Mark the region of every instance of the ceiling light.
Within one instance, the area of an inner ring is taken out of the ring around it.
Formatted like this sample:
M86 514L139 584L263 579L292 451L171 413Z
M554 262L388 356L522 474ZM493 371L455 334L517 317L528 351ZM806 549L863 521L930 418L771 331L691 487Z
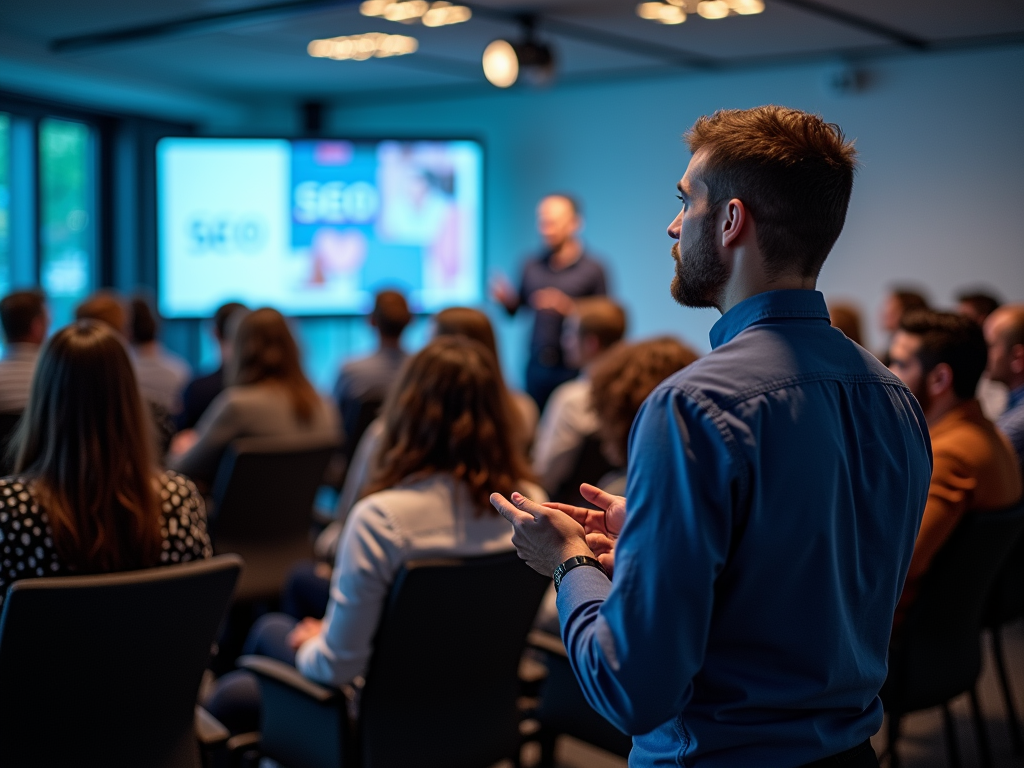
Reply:
M683 8L675 5L662 2L645 2L637 5L637 14L642 18L664 24L679 24L685 22L686 18L686 13Z
M401 35L390 35L383 33L367 33L360 35L344 36L335 38L314 40L309 43L307 50L310 56L320 58L329 58L337 60L365 60L373 57L380 58L402 55L413 53L418 49L418 42L415 38Z
M470 7L454 5L443 0L439 0L431 5L430 9L423 15L421 20L424 25L430 27L436 27L465 22L473 16Z
M492 42L486 47L482 59L482 63L485 76L489 82L500 88L508 88L516 82L519 72L519 61L513 46L507 41L498 39Z
M707 19L718 19L733 15L752 15L762 13L765 7L764 0L651 0L640 3L636 8L636 13L641 18L663 24L679 24L686 20L687 14L696 13Z

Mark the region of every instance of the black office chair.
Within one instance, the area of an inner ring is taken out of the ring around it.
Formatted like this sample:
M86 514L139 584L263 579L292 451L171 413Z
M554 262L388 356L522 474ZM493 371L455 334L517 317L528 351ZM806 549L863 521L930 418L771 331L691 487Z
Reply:
M176 768L199 765L198 733L207 744L226 741L228 734L211 716L196 709L197 694L214 642L242 565L238 557L228 556L198 562L117 574L28 579L15 582L8 590L0 622L0 761L7 768L62 766L109 768Z
M542 631L532 631L529 636L529 644L543 653L548 673L540 689L540 703L532 716L541 726L531 739L538 741L541 747L540 768L552 768L555 764L555 749L558 736L567 735L627 759L632 746L632 738L619 730L593 709L586 700L571 667L561 638Z
M9 476L13 471L13 461L9 455L9 451L11 440L17 427L21 419L22 411L0 413L0 476Z
M1007 558L995 581L986 609L983 626L990 630L997 673L1009 721L1011 741L1016 754L1024 757L1024 729L1014 701L1014 696L1007 672L1006 658L1002 641L1002 627L1024 616L1024 534L1022 534Z
M597 485L606 474L616 468L606 458L601 448L601 441L595 434L586 437L579 451L576 463L571 474L552 495L553 501L589 508L594 506L583 498L579 490L581 484L586 483Z
M517 763L520 744L517 671L528 633L550 579L535 573L512 552L491 556L411 562L404 566L393 583L373 644L374 649L360 701L358 721L350 724L345 696L339 691L312 683L291 667L263 657L242 657L239 665L259 675L263 701L261 751L288 768L332 768L358 766L365 768L484 768L509 757Z
M891 768L899 766L897 745L902 717L908 713L939 706L943 708L949 764L959 766L960 760L949 702L962 693L969 693L982 766L992 766L991 751L976 692L976 683L982 666L981 635L983 613L996 575L1024 527L1024 504L1004 511L967 513L935 557L890 648L888 677L880 694L888 715L888 750Z
M290 569L295 563L312 558L311 529L314 501L328 463L338 445L321 440L269 438L243 438L233 442L221 460L212 490L213 512L210 525L215 551L240 553L247 565L235 596L238 601L272 600L278 597Z

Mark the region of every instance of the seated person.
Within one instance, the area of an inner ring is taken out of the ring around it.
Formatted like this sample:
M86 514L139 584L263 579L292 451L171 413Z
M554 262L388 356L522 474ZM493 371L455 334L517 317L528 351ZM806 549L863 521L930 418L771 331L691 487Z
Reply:
M9 583L22 578L122 571L179 563L212 556L203 499L191 482L181 475L157 470L152 454L149 428L134 372L123 342L107 325L93 321L79 321L63 328L43 347L25 413L15 438L17 447L16 476L0 479L0 541L5 542L4 563L0 573L0 603Z
M1010 389L1007 407L996 421L997 427L1008 437L1024 469L1024 305L1011 305L996 309L985 322L984 333L989 349L987 370L991 380L1005 385Z
M364 404L382 404L407 357L407 353L401 348L401 337L412 318L406 299L399 291L385 290L377 293L373 310L367 319L378 335L378 349L371 355L346 362L342 367L334 388L334 395L341 417L347 456L351 456L366 424L360 425L360 417Z
M27 404L33 374L41 346L46 337L49 323L43 293L36 291L18 291L5 296L0 302L0 323L3 327L6 344L3 358L0 362L0 413L21 413Z
M575 301L574 312L565 319L562 342L566 361L569 366L582 371L578 377L555 388L548 401L539 428L533 456L533 470L550 496L566 502L563 486L573 473L586 439L597 432L597 419L590 405L590 385L589 370L616 344L625 336L626 318L624 310L612 300L602 297L591 297ZM600 478L592 477L588 482L595 482Z
M127 314L120 298L115 292L107 289L102 289L92 294L75 308L75 320L92 319L105 323L123 337L127 339Z
M890 370L901 378L918 400L927 420L932 444L933 468L928 497L903 592L896 611L896 626L900 623L933 559L965 513L1002 509L1015 503L1021 498L1022 482L1017 460L1007 440L983 414L974 393L987 361L987 349L981 328L973 321L951 313L918 310L907 314L901 319L890 348Z
M333 561L337 542L344 521L357 500L363 495L363 489L376 465L379 445L384 433L384 419L380 417L367 428L350 461L344 484L335 509L336 522L329 525L317 540L316 551L318 556ZM460 336L480 342L499 360L493 328L487 316L479 310L454 306L441 311L433 318L435 338L447 336ZM538 418L537 406L532 398L524 392L509 389L505 387L499 364L498 375L510 401L514 434L513 443L525 457L532 441Z
M957 297L957 313L974 321L983 328L987 318L1001 306L999 299L987 292L976 290L961 291ZM987 370L980 379L976 395L987 418L995 422L1006 409L1008 401L1008 391L1004 383L991 378Z
M233 440L245 437L307 437L312 441L322 440L326 444L337 441L338 417L333 405L318 395L302 371L297 346L283 316L272 308L263 308L247 314L240 322L235 336L231 365L227 375L228 387L215 399L194 430L178 433L172 445L168 465L194 478L201 488L212 483L224 452Z
M881 328L888 336L890 345L893 336L898 328L901 317L908 312L920 309L929 309L929 304L923 293L912 286L895 286L888 293L883 303L879 319ZM889 365L889 347L878 357L885 365Z
M220 358L220 365L216 370L208 374L194 378L187 385L182 394L182 410L176 418L178 430L192 429L212 402L224 389L224 375L225 367L230 357L231 347L231 337L233 333L229 334L229 323L237 310L245 310L246 306L237 302L229 302L218 308L213 317L213 335L218 347Z
M179 414L182 408L181 393L191 375L191 368L182 358L168 351L157 339L158 321L147 300L137 295L130 303L131 315L129 326L131 343L134 354L134 365L143 399L159 406L173 416Z
M699 356L692 350L674 338L665 336L617 347L604 356L590 371L591 385L590 393L591 405L598 425L597 434L600 439L602 451L611 465L618 468L601 479L597 485L607 492L616 495L625 495L626 465L629 433L640 406L657 385L677 371L696 361Z
M828 304L828 309L832 326L838 328L849 339L859 345L864 346L862 330L861 314L859 310L854 304L841 302Z
M343 687L365 672L372 652L372 642L391 583L405 561L429 557L485 555L512 549L510 527L489 508L489 491L524 486L536 494L542 491L531 483L529 466L510 441L511 426L504 388L495 357L479 343L468 339L441 337L432 342L409 361L385 405L385 425L381 448L383 460L371 476L366 496L352 510L340 541L330 589L330 602L323 620L307 619L300 623L279 613L265 616L252 628L245 652L268 655L295 665L303 675L321 683ZM233 732L258 729L259 688L248 672L233 672L221 679L205 705Z

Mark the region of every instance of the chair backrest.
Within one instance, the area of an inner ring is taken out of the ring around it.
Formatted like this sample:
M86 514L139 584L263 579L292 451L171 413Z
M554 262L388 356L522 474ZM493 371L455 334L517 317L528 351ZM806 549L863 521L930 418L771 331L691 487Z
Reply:
M477 768L495 763L514 754L519 743L517 700L519 663L528 634L550 579L531 570L512 552L480 557L410 562L399 572L391 590L374 642L374 649L361 701L358 734L359 765L376 768Z
M923 579L916 599L909 609L890 652L889 675L885 688L887 708L898 713L915 711L941 704L973 687L981 668L980 633L984 609L995 577L1024 528L1024 504L1002 511L968 512L935 557Z
M236 556L222 556L205 561L117 574L29 579L15 582L8 590L0 622L0 761L5 766L136 766L140 768L188 765L195 757L194 710L200 682L242 564Z
M305 438L241 438L230 445L219 465L212 492L215 514L210 526L215 540L222 538L234 541L262 541L273 542L308 536L315 497L337 443Z
M603 476L615 468L604 455L601 446L601 441L595 434L586 437L580 449L576 463L571 474L552 495L553 500L568 504L590 508L594 506L583 498L579 490L581 484L586 483L597 485Z
M1002 567L996 577L989 599L983 625L993 629L1024 616L1024 531L1018 537L1015 545L1005 560Z
M13 471L13 462L8 459L8 449L15 430L20 422L23 413L19 411L17 412L8 412L0 413L0 472L5 476L9 474Z

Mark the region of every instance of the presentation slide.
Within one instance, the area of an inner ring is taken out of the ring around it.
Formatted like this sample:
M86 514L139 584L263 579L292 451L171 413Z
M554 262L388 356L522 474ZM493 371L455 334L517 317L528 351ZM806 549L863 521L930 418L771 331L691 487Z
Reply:
M167 318L207 318L225 301L240 301L252 307L271 306L290 316L363 314L371 311L375 292L386 287L404 291L414 312L433 312L446 306L479 304L483 299L482 232L482 146L474 141L369 141L165 138L157 146L159 310Z

